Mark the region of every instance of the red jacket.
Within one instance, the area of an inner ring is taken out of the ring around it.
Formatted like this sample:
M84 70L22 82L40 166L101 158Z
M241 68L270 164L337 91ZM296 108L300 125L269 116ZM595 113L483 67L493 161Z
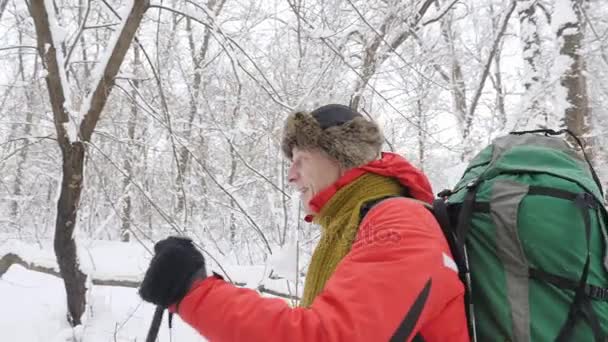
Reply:
M350 252L341 262L321 293L308 308L292 308L282 299L263 298L254 290L236 287L215 276L196 283L179 305L180 317L212 342L251 341L389 341L399 326L403 324L404 340L410 341L417 335L427 342L440 341L464 342L469 341L464 308L464 289L458 277L448 246L438 225L430 212L420 204L404 198L386 199L372 208L361 223L357 237ZM426 177L398 155L385 152L382 159L350 171L333 185L313 198L310 203L322 206L336 191L365 172L372 172L397 178L410 189L410 194L421 200L428 201L433 198Z

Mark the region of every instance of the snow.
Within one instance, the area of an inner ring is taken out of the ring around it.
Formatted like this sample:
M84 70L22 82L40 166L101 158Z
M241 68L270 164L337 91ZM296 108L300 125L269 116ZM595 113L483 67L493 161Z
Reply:
M336 33L333 31L329 29L325 28L319 28L315 29L309 34L310 38L316 39L320 39L327 38L334 36Z
M67 134L68 138L71 142L76 141L78 141L78 127L76 126L76 122L73 121L75 120L70 120L67 122L62 123L62 125ZM68 116L73 119L72 115ZM65 102L64 105L65 107Z
M294 282L296 281L297 277L298 266L296 261L298 260L297 255L297 243L296 239L292 239L277 251L275 251L269 259L269 263L271 266L274 274L291 281Z
M1 341L42 341L46 342L83 341L89 342L114 341L144 341L155 307L142 301L138 295L136 288L111 286L89 285L87 309L80 330L72 330L66 320L66 304L64 284L58 277L28 270L19 265L12 265L0 279L0 325ZM93 279L141 281L149 263L150 256L146 249L137 242L129 243L83 239L77 241L82 269ZM267 265L244 266L243 265L222 265L232 280L254 289L262 284L265 288L289 294L290 285L283 279L268 279L271 268ZM38 265L58 270L52 247L52 241L40 241L39 245L28 244L5 236L0 236L0 257L10 252L18 255L27 262L33 262ZM183 342L205 340L176 316L173 321L172 340ZM159 333L159 341L171 341L166 316ZM289 244L284 254L276 253L288 259L294 254ZM208 265L208 269L221 274L220 269L212 265ZM290 265L288 261L279 258L278 265ZM276 268L274 275L281 271L281 267ZM35 324L36 329L31 329L31 324Z
M574 2L571 0L555 0L553 13L552 17L551 28L555 34L564 24L569 23L574 23L578 21L575 13L572 7Z
M53 342L84 341L89 342L126 341L144 341L155 307L142 301L134 288L127 288L104 286L96 286L91 296L90 309L83 325L74 331L65 321L65 292L62 281L58 278L40 273L28 271L20 266L12 266L0 280L0 318L0 329L3 341ZM174 316L172 333L174 341L205 341L200 335ZM166 317L160 329L158 341L170 341Z

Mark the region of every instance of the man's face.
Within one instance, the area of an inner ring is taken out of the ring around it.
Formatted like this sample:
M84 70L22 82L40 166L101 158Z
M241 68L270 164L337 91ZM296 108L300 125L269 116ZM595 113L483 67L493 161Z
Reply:
M288 177L288 181L294 185L300 193L301 198L306 214L313 214L308 205L311 198L319 192L338 180L341 175L341 170L338 162L323 152L318 150L302 150L294 147L292 151L292 163L289 169Z

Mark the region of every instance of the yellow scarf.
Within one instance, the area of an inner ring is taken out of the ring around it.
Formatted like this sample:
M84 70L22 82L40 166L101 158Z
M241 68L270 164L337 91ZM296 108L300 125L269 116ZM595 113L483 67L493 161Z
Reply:
M371 173L366 173L336 192L314 218L313 222L322 226L322 234L320 240L313 254L306 278L304 291L300 306L309 307L316 297L320 293L340 262L350 250L358 230L360 209L363 204L372 200L393 195L399 195L403 193L403 187L397 180Z

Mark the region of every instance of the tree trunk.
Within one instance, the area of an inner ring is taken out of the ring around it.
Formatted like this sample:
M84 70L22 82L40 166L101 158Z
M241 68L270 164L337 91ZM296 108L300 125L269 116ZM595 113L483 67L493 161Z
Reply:
M121 241L126 242L130 242L131 228L132 204L132 199L129 190L129 186L132 180L133 175L132 154L128 150L124 157L123 166L126 175L123 179L122 190L124 194L124 200L121 218L122 222L121 226L120 237ZM127 132L128 138L130 142L135 142L135 131L137 123L138 113L137 99L139 90L139 76L138 69L141 63L140 58L139 46L136 43L133 47L133 55L132 72L135 76L132 80L132 87L131 94L132 100Z
M84 312L86 303L86 288L85 284L86 276L81 270L77 256L76 246L73 235L77 217L78 206L82 188L85 148L83 142L74 142L70 146L62 147L63 173L60 194L57 206L57 214L55 226L54 248L61 274L66 286L69 316L68 320L72 326L81 325L81 317Z
M426 153L426 143L425 138L426 124L427 120L424 116L423 109L423 103L420 94L416 102L416 113L418 132L417 139L418 137L418 167L423 173L425 169Z
M8 0L0 0L0 21L2 17L8 3Z
M237 167L237 159L234 148L233 144L231 142L230 146L230 150L231 162L230 172L228 180L228 184L234 189ZM237 230L236 223L236 218L234 212L235 211L231 211L230 216L229 227L229 231L230 243L234 246L236 243ZM236 208L236 202L232 198L230 204L232 208Z
M197 51L195 39L191 24L191 18L186 18L186 27L188 34L188 41L191 52L191 58L193 63L194 71L192 86L190 89L190 109L186 129L185 127L186 140L191 141L193 121L199 113L199 103L200 93L203 87L203 69L209 49L209 45L212 33L211 28L205 27L201 46ZM181 146L179 153L179 165L180 169L176 177L175 181L177 185L182 184L189 167L190 161L190 152L187 146ZM217 17L223 8L226 0L221 0L217 3L216 0L209 0L206 6ZM178 214L186 209L186 200L182 192L178 191L177 196L176 213ZM201 134L202 143L204 144L205 137ZM202 180L204 188L204 178Z
M525 91L523 95L523 104L524 114L527 118L542 115L547 123L547 113L541 104L540 74L539 67L541 52L540 47L541 44L538 27L538 20L536 12L536 7L539 0L530 0L526 1L520 1L518 11L523 48L524 70L523 74Z
M506 126L507 121L507 117L505 103L505 90L503 84L501 65L501 53L496 53L494 57L494 76L492 79L496 93L496 97L495 101L496 105L495 115L500 123L499 130L503 130ZM494 6L490 5L490 15L494 18L492 21L492 28L493 36L496 36L500 30L500 17L495 15ZM501 46L499 48L502 52L503 42L501 42Z
M450 84L452 99L454 113L455 113L463 142L467 141L471 129L466 125L467 117L466 85L463 76L462 70L459 59L458 59L454 42L455 34L452 28L452 15L450 14L441 22L442 36L448 46L451 63ZM463 153L463 160L466 153Z
M572 10L575 14L576 22L571 22L565 23L558 29L557 38L563 40L560 50L561 55L567 56L571 59L571 63L563 75L560 80L561 85L567 90L567 99L569 106L565 109L564 118L565 127L584 140L585 150L589 157L593 160L591 141L584 136L591 131L591 110L589 106L589 101L585 73L585 59L581 52L584 35L581 24L582 14L580 8L582 1L572 0L571 2Z
M86 46L85 35L81 34L79 39L81 46L81 56L83 63L82 63L84 74L83 90L87 93L90 91L90 82L91 72L88 60L88 56ZM79 0L78 19L80 23L84 18L84 14L83 7L86 0ZM91 6L90 1L93 0L89 0L88 6Z
M12 201L10 210L12 219L16 222L19 216L19 199L22 195L22 191L24 172L24 166L27 160L28 142L26 139L17 157L15 179L13 190L14 199ZM27 139L31 135L33 115L32 91L30 87L26 87L25 92L25 109L26 113L25 124L23 131L23 136ZM18 55L19 65L19 76L24 84L26 83L24 62L22 53ZM23 30L18 30L19 44L23 46ZM16 124L12 131L17 133Z

